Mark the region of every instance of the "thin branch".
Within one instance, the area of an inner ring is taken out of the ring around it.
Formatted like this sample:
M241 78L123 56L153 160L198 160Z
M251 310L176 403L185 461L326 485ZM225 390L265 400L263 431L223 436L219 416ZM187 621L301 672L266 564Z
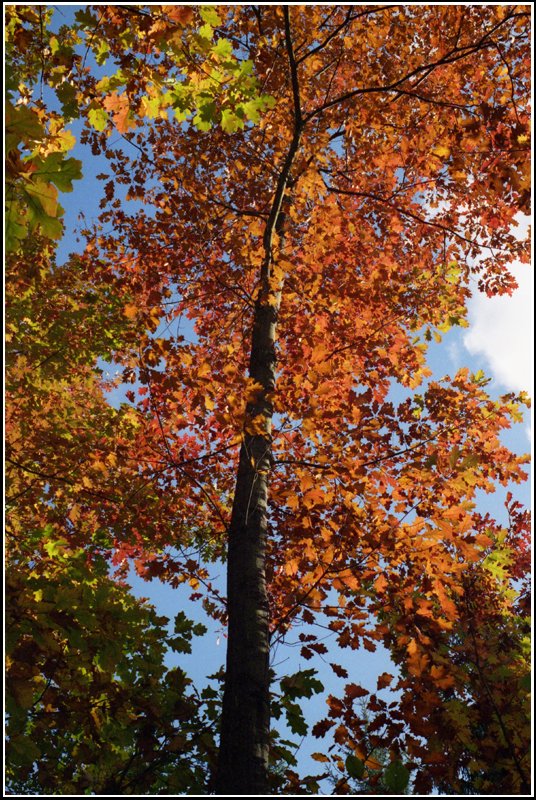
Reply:
M296 60L296 64L298 65L314 54L323 50L332 39L356 17L352 17L352 6L346 13L345 19L320 43L305 53Z
M66 484L71 486L75 486L75 481L62 477L58 473L50 475L26 466L10 458L4 459L9 463L27 473L35 475L48 482L54 481ZM119 502L118 498L111 497L101 492L96 492L84 487L80 487L80 492L92 496L107 500L111 502Z
M270 275L270 267L272 259L272 246L273 236L280 218L283 199L288 183L293 162L300 145L304 124L301 111L297 70L292 45L288 7L284 6L285 20L285 38L290 67L293 93L293 103L295 118L293 136L284 162L278 177L275 192L263 237L263 243L265 255L261 270L261 280L263 284L268 282Z
M467 238L451 227L432 220L425 219L417 214L394 204L389 199L366 192L347 190L334 187L328 184L324 180L324 184L328 192L343 195L354 196L372 200L380 205L384 205L393 209L393 210L422 224L442 230L454 236L460 240L477 247L487 249L493 252L494 248L472 239Z
M475 44L460 48L454 47L446 54L437 60L426 64L422 64L391 83L380 86L359 87L349 91L330 101L326 102L306 115L305 122L330 108L343 103L357 96L376 93L388 93L397 89L412 78L424 72L431 71L440 66L451 64L463 59L476 52L489 47L496 47L496 43L489 38L497 29L515 17L520 16L527 16L522 14L510 14L487 31L483 35Z
M268 214L264 212L257 211L252 209L240 209L230 204L217 200L213 197L207 197L207 201L219 206L226 208L234 213L239 216L248 216L260 218L266 220L268 216Z
M285 26L285 41L290 68L294 109L295 127L299 129L302 125L302 118L298 70L297 71L298 62L296 61L293 49L291 28L290 23L290 15L288 6L283 6Z

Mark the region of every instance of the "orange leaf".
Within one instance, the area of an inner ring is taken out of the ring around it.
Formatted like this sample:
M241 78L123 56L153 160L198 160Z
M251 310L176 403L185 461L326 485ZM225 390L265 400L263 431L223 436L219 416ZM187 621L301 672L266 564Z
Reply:
M416 654L417 650L417 644L414 638L412 638L407 645L407 650L410 655L412 655Z
M193 8L187 6L165 5L162 8L162 13L166 15L172 21L183 26L187 25L192 22L194 16L194 12Z
M136 305L132 304L127 304L123 310L123 314L127 319L134 320L137 316L138 309Z
M381 594L388 585L388 581L383 573L378 576L374 582L374 588L377 592Z
M131 128L136 126L130 114L130 105L128 97L125 93L120 95L114 91L103 100L103 105L106 110L112 113L114 123L119 133L126 133Z
M352 683L345 686L345 693L347 697L351 700L368 695L370 693L358 685Z
M378 678L377 685L377 689L380 690L390 685L394 677L394 676L384 671Z

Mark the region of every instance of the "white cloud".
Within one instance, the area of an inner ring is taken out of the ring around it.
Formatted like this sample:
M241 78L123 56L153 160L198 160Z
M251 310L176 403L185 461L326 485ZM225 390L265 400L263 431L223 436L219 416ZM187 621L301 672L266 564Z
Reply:
M532 270L530 265L514 262L510 268L518 283L518 288L510 295L487 297L484 293L476 292L469 302L469 328L463 339L464 345L471 354L484 356L494 378L509 390L523 390L532 392L533 382L533 350L534 312L533 299L534 291ZM526 234L528 226L528 217L517 218L520 224L514 231L520 239Z

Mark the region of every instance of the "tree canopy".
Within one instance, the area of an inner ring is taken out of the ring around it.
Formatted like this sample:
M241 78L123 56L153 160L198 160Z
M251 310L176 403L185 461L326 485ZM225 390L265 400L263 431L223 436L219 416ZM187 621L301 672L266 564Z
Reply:
M516 287L508 265L529 260L529 244L515 236L516 215L529 204L529 8L521 5L122 6L84 6L60 27L48 6L7 6L6 230L7 368L9 788L16 793L215 794L316 793L328 780L336 792L519 794L529 792L528 514L512 493L526 478L527 456L513 453L500 438L529 405L526 393L493 396L483 371L437 376L427 362L428 345L454 327L465 326L471 292L511 293ZM185 653L205 629L176 608L173 634L164 618L128 590L129 569L146 579L188 586L207 614L227 626L227 663L207 689L165 660L167 652ZM59 266L54 251L64 229L59 199L93 164L102 183L101 214L83 228L84 247ZM389 650L394 672L380 674L374 694L361 687L359 651ZM298 635L303 669L276 676L270 665L270 647ZM302 774L287 736L318 737L317 774ZM326 713L310 729L301 704L326 690ZM500 485L510 490L502 520L489 513L486 500ZM71 121L92 155L85 163L69 154L75 143ZM224 563L228 576L225 596L212 582L212 565ZM356 651L353 675L337 661L338 648ZM114 379L103 372L103 361L114 365Z

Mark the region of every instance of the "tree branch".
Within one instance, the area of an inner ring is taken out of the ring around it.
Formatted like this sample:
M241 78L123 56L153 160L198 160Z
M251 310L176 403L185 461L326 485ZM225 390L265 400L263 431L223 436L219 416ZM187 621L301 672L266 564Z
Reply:
M475 44L466 46L461 48L455 47L439 59L429 63L420 65L392 83L380 86L359 87L349 91L330 101L326 102L306 115L305 122L330 108L343 103L357 96L375 93L389 93L401 86L413 77L427 71L431 71L440 66L457 62L482 49L490 47L496 47L496 43L489 38L496 30L516 16L525 16L525 14L510 14L499 22L483 35Z

